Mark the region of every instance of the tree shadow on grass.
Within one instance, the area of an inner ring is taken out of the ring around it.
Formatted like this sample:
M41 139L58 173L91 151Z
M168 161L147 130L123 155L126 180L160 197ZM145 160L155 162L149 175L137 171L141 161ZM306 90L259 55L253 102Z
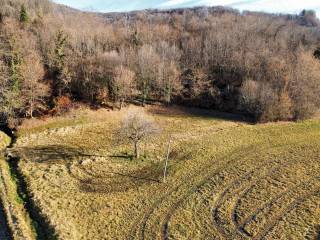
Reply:
M131 161L134 160L134 156L133 154L129 154L124 153L120 154L114 154L109 156L110 158L123 159Z
M13 238L8 237L10 236L9 231L10 233L8 225L5 217L6 215L3 209L4 209L2 204L0 200L0 238L4 240L8 240Z
M136 188L145 184L155 183L159 183L163 173L163 167L161 163L144 166L137 170L126 172L114 172L106 170L101 174L90 171L90 167L88 168L80 163L76 166L83 172L86 177L82 178L72 175L71 170L69 173L79 181L79 190L92 193L101 193L124 192L132 188ZM111 156L104 156L85 153L82 149L60 145L49 145L45 146L28 147L16 149L18 156L21 158L34 163L52 165L57 164L68 165L73 162L93 157L109 157L125 159L131 159L131 155L126 154L122 154Z
M89 193L110 193L125 192L131 189L137 188L147 184L154 183L160 183L163 172L162 165L160 164L154 164L149 166L145 166L137 170L126 173L114 172L105 172L105 176L92 176L86 179L79 179L79 188L83 191Z
M104 157L104 156L89 154L85 153L82 149L60 145L49 145L45 146L28 147L16 149L20 157L32 162L44 164L65 164L71 161L80 159L86 157Z

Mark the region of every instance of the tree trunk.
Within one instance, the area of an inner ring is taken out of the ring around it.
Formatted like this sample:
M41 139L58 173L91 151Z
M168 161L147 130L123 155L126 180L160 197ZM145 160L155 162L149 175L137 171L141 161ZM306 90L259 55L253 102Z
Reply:
M145 107L146 100L148 96L148 91L147 84L145 81L143 84L143 99L142 106Z
M124 103L124 99L121 99L120 102L120 110L122 110Z
M134 150L135 158L138 158L136 159L140 158L140 153L139 149L138 142L135 142L134 145Z
M33 110L34 112L33 107L33 103L31 103L30 110L30 117L33 118Z
M142 106L145 107L146 97L146 96L147 95L143 94Z

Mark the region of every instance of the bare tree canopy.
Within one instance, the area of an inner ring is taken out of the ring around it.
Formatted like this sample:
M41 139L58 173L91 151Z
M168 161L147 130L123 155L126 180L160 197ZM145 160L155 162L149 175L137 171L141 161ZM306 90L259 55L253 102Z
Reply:
M120 102L120 110L121 110L124 103L124 102L134 94L135 85L134 84L135 73L129 69L121 65L121 66L116 67L114 71L114 76L111 82L112 89L114 97L115 102Z
M160 127L149 117L144 113L140 111L132 110L127 113L122 122L121 127L119 130L119 136L124 140L133 143L134 147L134 154L136 158L140 158L140 143L146 140L150 140L153 137L161 132Z

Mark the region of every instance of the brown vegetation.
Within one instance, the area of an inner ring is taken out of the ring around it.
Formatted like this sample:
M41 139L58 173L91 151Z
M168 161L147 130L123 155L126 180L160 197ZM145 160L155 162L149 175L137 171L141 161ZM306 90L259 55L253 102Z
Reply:
M98 106L111 101L118 102L120 109L125 101L136 99L143 104L152 101L160 101L167 104L176 103L191 106L246 113L261 121L289 120L307 118L317 110L320 102L319 93L320 88L319 33L319 21L312 11L304 11L299 15L274 15L245 12L241 14L235 10L220 8L200 8L163 11L146 11L123 14L98 14L84 13L52 4L48 0L15 1L1 0L0 19L0 56L1 86L0 97L2 118L8 120L26 116L31 117L35 114L39 115L54 107L61 97L83 102Z
M224 116L224 121L217 113L207 110L197 110L149 106L145 108L134 107L135 111L147 114L162 128L162 133L142 145L144 152L140 159L129 161L127 152L132 152L132 143L125 144L114 141L114 132L121 126L123 117L131 110L113 111L99 110L98 112L88 110L85 125L79 113L73 121L61 117L51 118L49 122L42 122L43 126L36 125L21 127L18 132L19 136L13 150L21 157L19 168L27 181L27 189L40 214L52 228L58 239L76 240L81 239L180 239L317 239L319 235L320 185L319 171L320 127L319 120L315 120L278 124L273 123L252 125L236 121L236 116L229 114ZM174 140L171 145L166 182L163 181L164 158L168 149L168 139L170 135Z
M140 111L134 110L136 111L131 111L127 113L122 122L121 127L118 132L119 136L122 140L132 142L134 149L134 157L139 159L140 155L140 146L142 142L147 140L150 141L153 136L160 132L160 129L154 121Z

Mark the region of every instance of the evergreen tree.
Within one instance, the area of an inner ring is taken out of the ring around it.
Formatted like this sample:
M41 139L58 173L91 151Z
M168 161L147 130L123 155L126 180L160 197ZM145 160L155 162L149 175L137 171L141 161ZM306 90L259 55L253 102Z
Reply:
M57 96L61 96L66 90L70 81L70 75L66 62L66 53L65 49L67 42L67 35L65 35L63 31L59 31L57 34L55 41L54 57L53 68L53 73L55 76L56 80L54 86L54 95Z
M22 4L20 11L20 21L21 23L25 23L28 22L29 19L27 11L25 6L23 5Z
M19 61L17 55L13 55L8 67L3 61L0 61L0 116L1 114L0 124L7 124L13 127L15 126L18 114L22 106L20 87Z

